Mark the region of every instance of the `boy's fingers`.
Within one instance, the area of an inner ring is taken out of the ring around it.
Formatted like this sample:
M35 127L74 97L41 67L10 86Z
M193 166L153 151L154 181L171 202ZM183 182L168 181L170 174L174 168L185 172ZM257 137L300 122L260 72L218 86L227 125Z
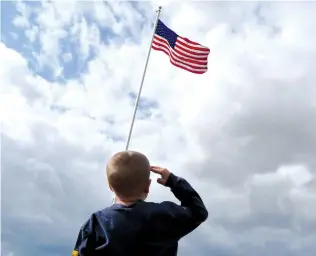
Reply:
M157 174L160 174L160 176L162 172L158 170L152 169L151 170L151 171Z
M158 178L157 181L158 183L164 185L164 180L162 178Z
M155 166L152 166L151 165L150 170L154 172L154 173L161 174L161 173L163 169L159 167Z

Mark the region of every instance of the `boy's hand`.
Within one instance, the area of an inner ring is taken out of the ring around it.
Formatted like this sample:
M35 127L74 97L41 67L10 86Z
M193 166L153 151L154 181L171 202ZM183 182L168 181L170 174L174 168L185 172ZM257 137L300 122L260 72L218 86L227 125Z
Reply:
M165 185L169 177L170 173L167 169L157 166L152 166L151 165L150 170L153 172L157 174L161 175L161 178L158 178L157 181L159 184L164 185Z

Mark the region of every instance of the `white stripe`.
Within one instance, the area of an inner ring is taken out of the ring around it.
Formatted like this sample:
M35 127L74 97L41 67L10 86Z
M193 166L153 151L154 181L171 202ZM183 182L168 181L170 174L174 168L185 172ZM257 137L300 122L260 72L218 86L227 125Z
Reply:
M194 44L186 42L182 37L178 36L177 39L183 43L193 47L197 47L207 50L209 50L209 48L201 45L199 44Z
M170 57L169 55L170 62L174 64L176 64L182 67L184 67L192 71L199 72L203 71L207 71L207 66L205 66L202 68L203 67L199 68L193 68L177 61L174 61L174 60L170 58ZM156 47L160 49L164 49L163 47L154 45Z
M187 51L189 51L185 53L188 54L199 57L200 58L204 58L208 56L209 54L209 52L206 53L202 51L191 49L185 46L180 44L181 43L176 42L175 47L178 51L182 51L182 52L184 51L178 48L180 47L186 50ZM198 53L203 55L196 55L193 53Z
M201 64L196 64L192 63L191 65L193 65L206 66L208 62L209 61L205 60L194 59L190 57L181 55L176 52L170 47L168 48L170 49L173 56L183 62L187 62L180 59L183 58L185 58L189 60L199 61L203 63ZM166 45L167 48L169 44L167 41L168 40L159 41L154 39L153 41L153 45L154 43L157 44L162 44ZM158 47L157 45L154 46ZM191 63L189 62L188 62L186 63Z
M156 43L154 39L153 44L154 46L158 48L162 48L166 50L168 53L170 50L170 53L175 60L184 64L185 64L197 67L198 68L205 68L207 67L207 63L206 61L204 65L202 64L197 64L185 61L178 58L174 53L176 53L171 49L173 48L169 48L162 42L157 41ZM163 44L163 46L158 45L157 43Z
M204 58L208 56L208 54L199 56L200 55L196 55L188 53L187 53L184 51L180 49L177 49L177 51L181 52L181 56L180 54L175 52L176 55L180 57L185 57L190 59L197 60ZM155 34L155 38L156 37L162 40L163 40L169 45L170 45L168 41L164 38L160 36ZM203 59L202 61L204 61Z
M206 72L207 70L207 68L201 69L195 69L187 66L181 63L176 63L178 65L186 68L192 71L199 72L204 72L202 71ZM172 59L170 59L171 63L175 63Z

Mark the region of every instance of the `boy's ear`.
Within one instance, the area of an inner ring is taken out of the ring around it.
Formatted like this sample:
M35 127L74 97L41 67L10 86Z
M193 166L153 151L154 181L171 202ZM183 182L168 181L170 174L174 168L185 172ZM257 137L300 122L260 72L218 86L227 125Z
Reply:
M112 189L111 185L109 185L110 190L113 192L113 187Z
M151 178L150 180L149 178L148 183L146 187L144 192L148 194L149 193L149 189L151 184Z

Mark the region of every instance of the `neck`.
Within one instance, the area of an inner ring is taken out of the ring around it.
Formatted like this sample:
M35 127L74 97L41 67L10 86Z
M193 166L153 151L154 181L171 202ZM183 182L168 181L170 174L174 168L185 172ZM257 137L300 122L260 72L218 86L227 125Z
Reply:
M126 206L131 205L140 200L143 200L140 198L134 199L130 198L132 199L125 198L127 199L122 199L117 196L116 195L114 203L119 204L126 205L128 205Z

